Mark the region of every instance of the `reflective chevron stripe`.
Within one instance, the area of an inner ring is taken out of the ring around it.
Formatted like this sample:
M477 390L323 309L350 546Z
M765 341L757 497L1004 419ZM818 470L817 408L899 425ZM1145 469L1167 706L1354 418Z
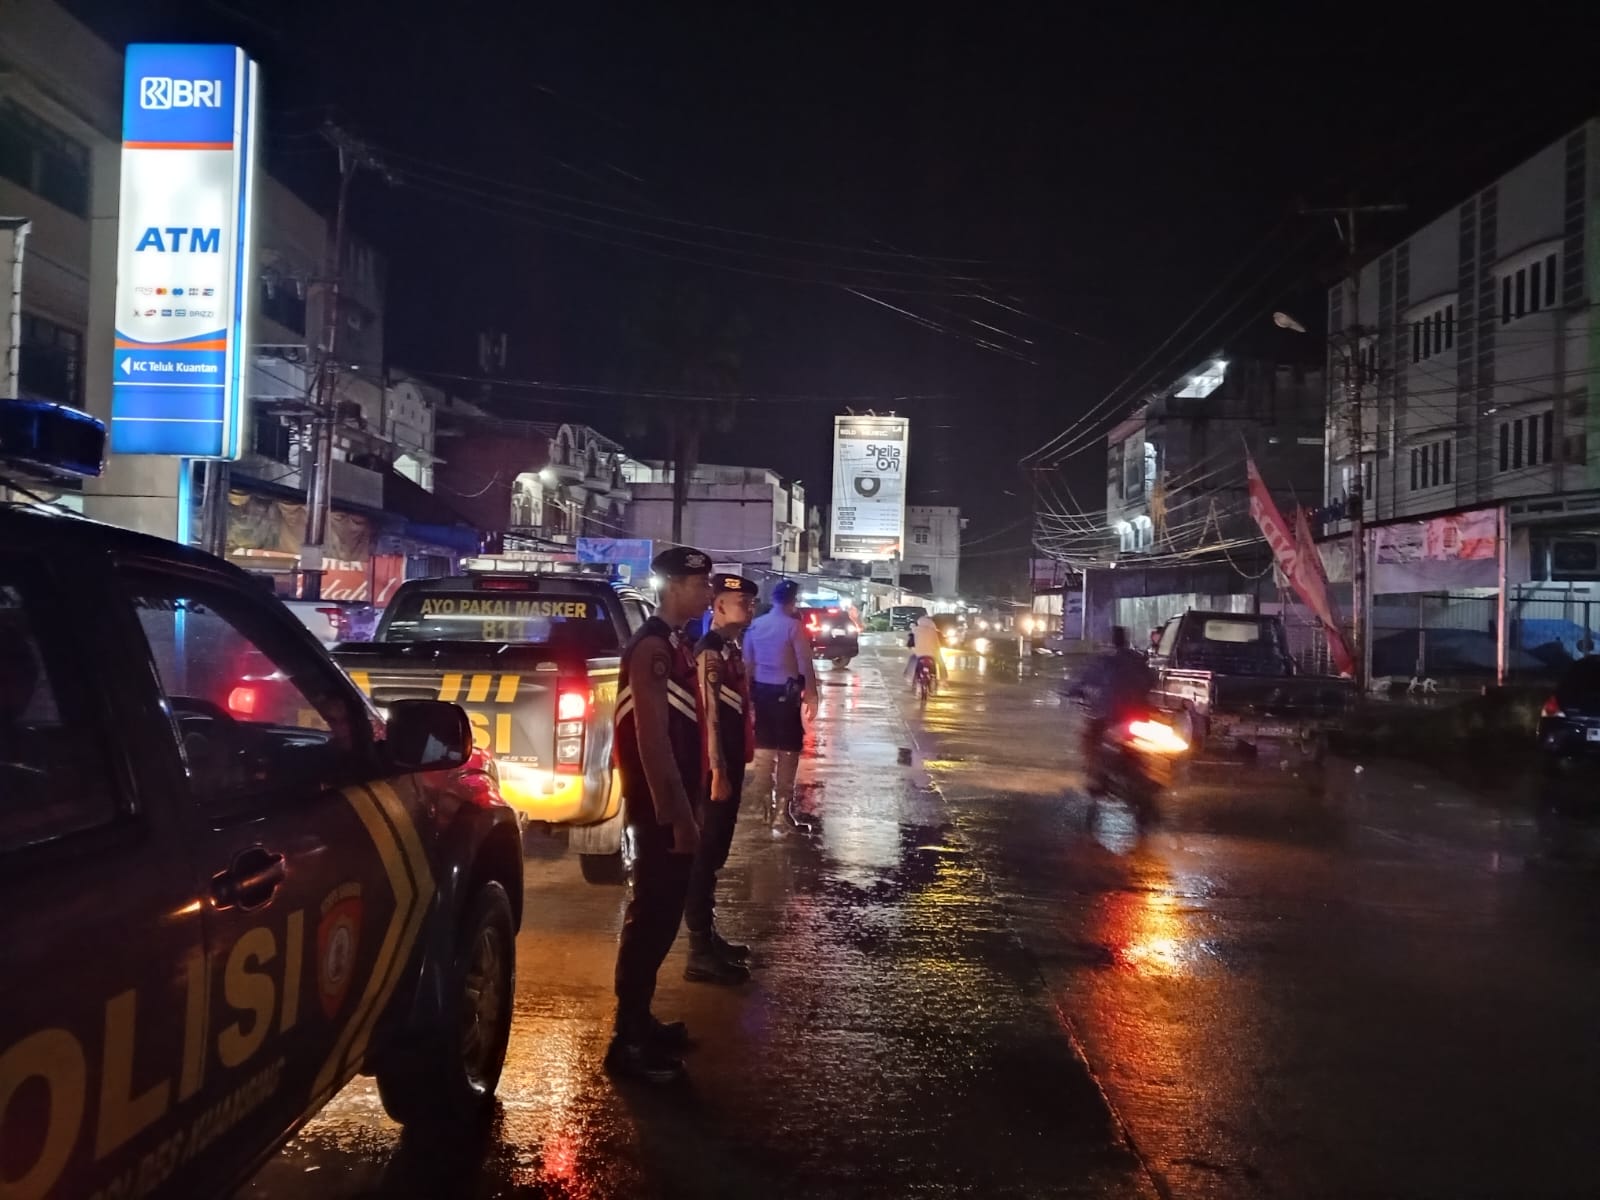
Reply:
M388 879L395 904L361 997L335 1040L332 1051L316 1075L311 1088L312 1108L317 1108L360 1068L372 1027L381 1014L410 958L434 892L434 879L420 840L404 805L389 785L380 783L372 788L352 787L342 793L369 834Z

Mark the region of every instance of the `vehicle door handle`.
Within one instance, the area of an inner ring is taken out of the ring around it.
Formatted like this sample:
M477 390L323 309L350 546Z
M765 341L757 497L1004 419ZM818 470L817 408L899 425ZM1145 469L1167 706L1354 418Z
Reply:
M261 847L253 847L239 855L229 869L212 876L212 906L218 909L237 908L248 910L260 907L270 901L287 876L286 860L282 854L269 852Z

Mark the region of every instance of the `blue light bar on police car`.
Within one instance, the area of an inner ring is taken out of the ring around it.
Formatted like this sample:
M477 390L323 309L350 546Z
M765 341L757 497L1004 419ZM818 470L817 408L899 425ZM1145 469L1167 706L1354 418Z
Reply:
M105 426L101 421L81 411L47 401L28 399L0 399L0 466L10 466L50 478L97 476L102 472L105 449Z

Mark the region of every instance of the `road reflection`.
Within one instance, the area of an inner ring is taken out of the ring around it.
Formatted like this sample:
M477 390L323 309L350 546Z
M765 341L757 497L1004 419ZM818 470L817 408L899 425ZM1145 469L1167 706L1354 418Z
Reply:
M1101 934L1117 966L1144 978L1173 978L1186 974L1200 949L1174 895L1164 891L1110 893Z

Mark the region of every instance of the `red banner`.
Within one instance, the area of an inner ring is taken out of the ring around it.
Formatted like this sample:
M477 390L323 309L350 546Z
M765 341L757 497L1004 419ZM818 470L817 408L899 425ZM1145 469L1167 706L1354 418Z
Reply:
M1354 659L1340 629L1327 593L1327 581L1320 558L1311 542L1302 512L1300 519L1304 532L1304 541L1298 545L1261 478L1252 458L1247 458L1251 513L1273 553L1278 568L1289 581L1295 592L1320 620L1326 630L1330 653L1340 675L1354 676Z

